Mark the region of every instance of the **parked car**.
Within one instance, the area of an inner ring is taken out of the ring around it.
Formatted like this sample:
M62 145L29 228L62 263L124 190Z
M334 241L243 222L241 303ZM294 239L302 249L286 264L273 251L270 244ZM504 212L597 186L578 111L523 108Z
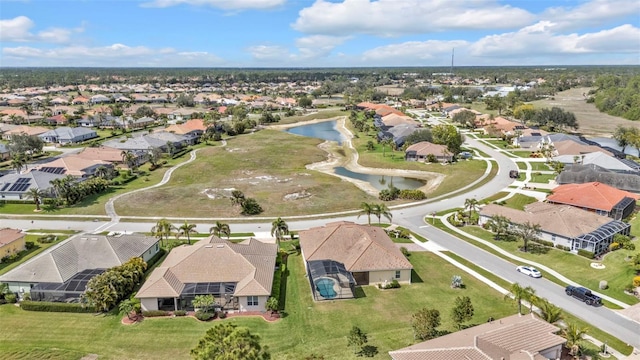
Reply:
M577 287L569 285L565 289L565 293L569 296L576 298L584 302L588 305L598 306L602 304L602 301L600 297L591 293L589 289L582 287Z
M541 278L542 274L535 268L530 266L519 266L515 269L519 272L534 278Z

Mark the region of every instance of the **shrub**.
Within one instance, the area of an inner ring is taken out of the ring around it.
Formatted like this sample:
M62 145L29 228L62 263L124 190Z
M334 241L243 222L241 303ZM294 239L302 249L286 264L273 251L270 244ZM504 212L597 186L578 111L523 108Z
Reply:
M616 242L614 242L609 245L609 251L614 251L620 248L620 244Z
M155 317L168 316L169 314L169 312L162 310L150 310L148 311L143 311L142 314L145 317Z
M23 301L31 301L31 297L30 293L26 292L28 293L24 293L23 296Z
M37 241L42 244L46 244L54 242L57 238L55 235L47 235L39 237L38 237Z
M571 250L569 246L565 246L560 244L555 245L555 247L557 247L555 248L566 251L570 251Z
M400 288L401 286L398 281L394 279L395 280L391 280L393 281L387 283L383 288L385 289L389 289Z
M599 289L602 290L606 290L608 287L608 282L605 280L601 280L599 283Z
M26 250L30 250L34 248L35 248L35 243L30 241L26 241L28 242L25 242L25 246Z
M454 275L452 278L451 283L451 287L454 288L462 288L463 286L463 282L461 276L457 275Z
M635 287L639 287L640 285L640 276L635 276L633 279L633 286Z
M217 313L219 318L221 319L225 319L227 317L227 313L224 311L220 311Z
M578 251L578 255L591 259L593 259L595 256L593 252L582 249L579 249Z
M173 312L173 314L176 316L184 316L186 315L186 311L184 310L178 310Z
M540 239L532 239L531 241L536 243L544 245L550 247L554 247L554 243L552 241L548 241Z
M83 313L93 313L97 312L95 308L84 304L76 303L48 302L42 301L31 301L25 300L20 303L21 308L26 311L56 312Z
M17 295L13 293L8 293L10 294L5 294L5 296L4 297L7 302L8 303L13 304L17 303Z
M400 250L403 255L408 258L410 255L410 253L406 247L400 247Z
M207 312L202 311L198 311L195 313L195 317L199 320L202 321L206 321L210 320L215 317L215 314L214 314Z
M416 190L402 189L404 190L400 190L398 197L401 199L417 200L421 200L426 199L426 195L423 191L415 189Z
M623 245L623 247L624 249L629 250L635 250L636 248L635 244L634 244L630 242L629 242Z

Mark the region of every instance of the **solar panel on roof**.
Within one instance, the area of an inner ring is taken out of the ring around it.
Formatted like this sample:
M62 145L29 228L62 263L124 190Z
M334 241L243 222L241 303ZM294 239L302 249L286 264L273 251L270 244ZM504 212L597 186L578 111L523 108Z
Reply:
M0 191L5 191L11 184L12 183L6 183Z
M15 183L18 184L26 183L30 182L30 178L18 178Z
M65 169L61 167L43 167L39 170L48 173L57 174L61 174L65 172Z
M30 187L30 184L26 183L18 184L20 183L16 183L11 186L8 191L15 192L20 192L24 191Z

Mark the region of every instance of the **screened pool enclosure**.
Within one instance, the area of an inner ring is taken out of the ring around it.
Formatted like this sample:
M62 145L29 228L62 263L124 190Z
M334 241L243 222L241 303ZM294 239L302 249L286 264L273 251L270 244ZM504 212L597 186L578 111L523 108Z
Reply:
M345 267L342 263L331 260L315 260L307 262L307 274L308 274L313 297L317 301L339 299L355 298L355 288L356 282L352 274Z
M63 283L38 283L32 288L30 293L32 300L39 301L62 302L80 302L80 298L86 289L87 284L90 279L106 271L106 269L87 269L78 273Z

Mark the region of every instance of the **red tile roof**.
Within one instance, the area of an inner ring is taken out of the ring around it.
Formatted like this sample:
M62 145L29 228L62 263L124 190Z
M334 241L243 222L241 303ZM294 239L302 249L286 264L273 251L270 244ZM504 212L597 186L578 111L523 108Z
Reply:
M615 205L621 201L625 197L629 197L638 200L638 195L618 189L602 183L596 182L579 184L567 184L559 186L553 190L553 194L546 198L550 202L571 205L576 207L611 211Z

